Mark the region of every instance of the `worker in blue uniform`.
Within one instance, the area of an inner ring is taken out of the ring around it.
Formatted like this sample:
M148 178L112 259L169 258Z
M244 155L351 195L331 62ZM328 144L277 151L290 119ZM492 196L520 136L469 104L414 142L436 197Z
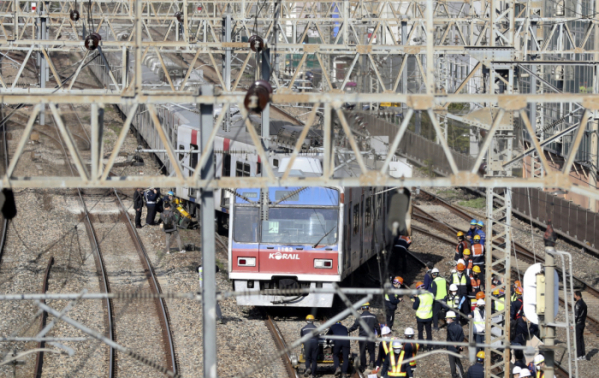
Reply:
M476 234L480 236L480 243L483 245L485 245L486 239L486 234L484 230L483 229L484 225L483 221L479 220L477 223L476 230Z
M370 361L370 367L374 369L375 359L375 341L365 341L359 340L360 360L360 368L362 372L366 369L366 350L368 350ZM364 321L368 328L373 334L377 324L377 320L376 316L369 312L370 303L366 302L361 306L362 313L360 318ZM364 337L369 337L367 331L363 328L358 318L348 331L349 333L353 332L359 328L359 336Z
M484 362L485 356L485 352L481 350L477 353L476 358L476 363L470 367L467 373L467 377L470 378L485 378Z
M428 269L426 273L425 274L423 282L424 284L424 289L432 292L432 290L431 286L433 281L432 270L434 268L434 264L430 261L426 263Z
M304 377L308 377L309 375L313 378L316 376L317 365L318 349L318 334L316 334L304 342L304 348L305 368ZM306 316L307 325L302 328L300 332L300 336L303 337L308 334L312 332L317 328L314 324L314 316L310 314Z
M334 363L335 375L337 377L345 378L348 371L349 364L350 344L350 340L340 340L336 339L332 341L334 342L333 351L333 359ZM349 334L347 327L343 326L341 322L337 322L337 323L331 326L327 334L327 335L342 336L348 336ZM340 368L340 364L339 355L341 352L343 363Z
M153 188L149 188L151 189L146 190L144 194L147 210L146 225L156 225L155 221L156 211L156 204L158 196L157 189Z
M385 306L386 324L391 330L393 327L395 316L395 312L397 309L398 304L402 301L402 296L398 294L385 294ZM403 285L404 281L402 277L396 275L392 282L394 289L399 289Z
M408 250L412 242L410 236L406 236L398 235L394 240L393 248L393 252L397 259L399 269L402 273L406 273L408 267L407 264L407 260Z
M476 230L477 223L478 223L476 219L472 219L470 223L470 227L466 234L466 238L471 242L476 234L477 234L477 228Z

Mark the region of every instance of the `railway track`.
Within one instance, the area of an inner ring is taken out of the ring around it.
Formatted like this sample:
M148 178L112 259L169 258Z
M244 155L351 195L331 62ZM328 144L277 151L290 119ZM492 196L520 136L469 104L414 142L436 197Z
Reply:
M40 349L37 353L36 358L36 362L34 370L34 374L35 378L41 378L43 369L43 350L45 346L45 342L41 340L38 344L38 349ZM48 262L45 272L43 280L42 287L40 291L41 294L45 294L48 289L49 280L51 268L54 263L54 259L55 258L51 257ZM40 322L39 331L40 332L45 328L48 315L46 311L42 311L40 318ZM45 301L43 300L40 302L45 303Z
M534 254L534 253L519 243L513 242L514 249L513 256L517 261L517 266L511 266L512 270L521 276L527 268L535 262L544 262L543 258ZM447 234L453 237L461 230L435 218L434 216L415 205L414 210L413 219L419 221ZM476 217L469 213L450 204L431 193L421 190L425 197L449 210L450 212L467 221ZM576 286L586 291L592 298L585 297L586 302L595 305L599 310L599 292L586 282L578 278L573 277L577 284ZM417 226L413 229L428 236L451 245L455 247L456 241L441 236ZM599 330L599 320L588 314L589 326L588 328L597 334ZM556 364L557 368L556 375L560 378L565 378L570 376L568 372L561 365ZM563 297L560 297L560 305L571 307L571 303L567 302ZM561 281L562 277L562 270L556 269ZM595 313L590 309L591 305L587 304L589 308L589 313ZM500 244L504 239L500 239L496 244Z

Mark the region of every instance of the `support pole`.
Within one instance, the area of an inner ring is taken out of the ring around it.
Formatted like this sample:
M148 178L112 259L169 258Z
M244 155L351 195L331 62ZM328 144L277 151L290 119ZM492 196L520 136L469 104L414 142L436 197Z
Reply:
M224 89L227 93L231 91L231 68L232 52L230 47L225 47L225 54L223 54L223 73L222 75L225 87ZM232 17L230 13L228 13L223 16L222 21L222 41L227 43L232 42L232 38L231 34L232 30ZM224 131L230 131L231 121L231 114L230 110L227 110L224 121L223 126Z
M546 246L545 249L545 305L545 335L544 342L547 349L543 351L545 359L545 377L554 377L554 352L553 347L555 346L556 334L554 305L555 303L555 296L560 294L555 292L555 262L554 258L555 250L554 246Z
M270 124L270 104L267 104L262 112L261 117L261 139L263 146L264 150L268 156L269 152ZM261 73L261 79L269 82L272 67L270 65L270 49L266 47L261 54L262 58ZM262 176L266 178L266 172L262 169ZM262 162L262 164L268 164L268 162ZM298 66L298 71L300 68Z
M203 334L203 351L204 355L203 364L204 372L203 376L207 378L217 378L216 313L216 276L215 241L214 202L213 189L199 188L201 203L202 264L203 268L202 273ZM203 151L213 128L213 104L200 104L200 127L199 146ZM209 153L206 162L201 169L201 180L207 180L214 177L213 153ZM200 89L200 95L207 96L213 96L213 85L202 85ZM207 149L212 150L214 146L210 145Z

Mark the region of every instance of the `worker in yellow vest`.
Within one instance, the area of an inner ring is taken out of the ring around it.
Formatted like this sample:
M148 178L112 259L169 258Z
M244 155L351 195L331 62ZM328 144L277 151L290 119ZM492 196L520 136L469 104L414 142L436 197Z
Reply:
M385 361L383 366L383 370L387 372L383 377L412 377L411 371L408 364L404 363L405 353L402 347L402 343L396 340L392 342L392 347L389 351L388 357Z
M436 267L432 271L433 278L433 282L431 286L434 297L433 314L433 328L436 332L439 330L438 326L439 314L442 312L443 308L442 302L446 304L447 296L447 281L443 278L439 276L439 271Z
M432 293L424 290L424 283L420 281L416 283L416 289L424 291L422 293L414 297L413 309L416 310L416 316L418 327L418 335L420 340L423 340L423 332L426 328L427 336L427 340L432 340L432 332L431 328L433 315L433 309L434 297ZM431 349L429 345L426 345L424 349Z

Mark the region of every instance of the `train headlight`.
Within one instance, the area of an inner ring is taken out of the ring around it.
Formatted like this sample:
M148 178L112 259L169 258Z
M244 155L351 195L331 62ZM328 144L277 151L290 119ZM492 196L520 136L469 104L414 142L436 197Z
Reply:
M333 265L333 261L330 259L315 259L314 262L314 268L321 269L332 269Z
M254 257L238 257L237 264L239 266L255 267L256 265L256 258Z

